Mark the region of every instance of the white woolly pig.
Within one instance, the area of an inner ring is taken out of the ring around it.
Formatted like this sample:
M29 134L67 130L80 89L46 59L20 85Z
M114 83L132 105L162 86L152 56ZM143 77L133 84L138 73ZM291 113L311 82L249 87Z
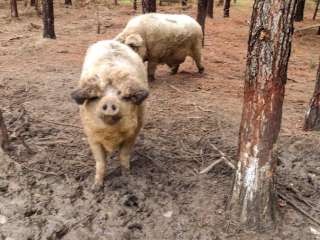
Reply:
M167 14L151 13L134 17L130 20L125 28L115 39L116 40L126 44L138 53L144 61L148 61L148 76L149 80L154 80L154 73L158 64L167 64L171 69L171 74L176 74L180 64L184 62L187 56L191 56L195 61L200 73L204 72L204 68L201 62L202 55L201 54L203 36L201 26L192 18L186 15L177 15Z
M130 165L129 161L131 151L139 131L142 125L144 110L144 106L143 102L149 94L147 76L145 67L140 57L129 47L117 41L110 40L108 41L100 41L90 46L86 54L82 70L79 86L71 95L74 100L80 105L80 114L85 133L96 162L96 171L94 189L97 190L103 186L103 181L106 170L106 156L119 148L119 154L121 169L128 173Z

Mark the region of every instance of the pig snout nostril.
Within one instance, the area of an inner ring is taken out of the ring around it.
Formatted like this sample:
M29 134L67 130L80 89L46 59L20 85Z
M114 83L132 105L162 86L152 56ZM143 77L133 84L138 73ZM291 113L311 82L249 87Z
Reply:
M114 112L116 109L117 109L115 105L113 103L111 107Z
M108 105L106 104L105 105L104 104L102 108L105 112L108 108Z

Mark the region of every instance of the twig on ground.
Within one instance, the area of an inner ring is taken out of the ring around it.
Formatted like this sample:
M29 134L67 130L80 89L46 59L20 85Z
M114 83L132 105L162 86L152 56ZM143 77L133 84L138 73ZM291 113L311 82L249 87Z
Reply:
M1 108L0 111L0 146L4 151L8 150L9 144L9 138L6 126L3 118Z
M286 196L283 194L279 192L278 193L279 197L286 201L289 204L295 209L301 213L305 216L319 225L320 225L320 220L317 219L312 216L304 210L298 206L291 200Z
M48 123L55 124L53 125L58 125L67 127L71 127L79 129L83 129L80 127L75 125L62 123L58 122L56 122L48 120L42 120Z
M230 158L227 157L225 153L224 153L220 150L214 145L211 143L212 148L216 150L221 156L222 157L215 161L207 167L199 172L199 174L201 174L208 173L212 168L213 170L214 166L222 162L223 162L227 165L234 170L235 170L235 166L234 165L231 161Z
M169 87L175 90L180 93L183 93L186 92L172 85L168 84Z

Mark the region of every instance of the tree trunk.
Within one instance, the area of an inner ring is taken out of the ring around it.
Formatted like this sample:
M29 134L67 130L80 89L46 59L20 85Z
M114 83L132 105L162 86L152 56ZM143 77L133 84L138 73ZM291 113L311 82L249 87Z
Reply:
M145 13L156 12L156 0L142 0L142 12Z
M214 0L208 0L207 9L207 15L211 18L213 18L213 14L214 4Z
M137 0L133 0L133 9L136 10L137 10Z
M229 17L230 13L230 4L231 0L224 0L224 10L223 8L224 13L224 17Z
M187 6L187 0L182 0L181 3L182 6L185 7Z
M224 0L218 0L217 5L217 7L222 6L224 2Z
M118 0L114 0L114 5L118 5Z
M310 101L309 107L306 113L304 124L304 130L308 131L309 130L315 130L319 131L320 129L320 59L319 62L318 69L317 73L315 87L314 91L313 96Z
M320 35L320 28L319 26L317 33L317 35Z
M228 206L231 219L239 223L243 228L260 231L273 226L276 215L275 170L277 164L272 155L273 146L277 140L280 129L285 86L287 78L287 69L291 48L291 43L293 31L293 22L296 0L254 0L249 37L244 93L243 110L239 136L238 157L238 163L233 185L232 196Z
M65 0L65 5L72 5L72 0Z
M298 1L295 13L295 21L298 22L303 21L304 16L305 0L298 0Z
M202 29L203 35L202 45L204 45L205 28L205 21L207 13L207 10L208 0L198 0L197 18L197 21L200 25Z
M30 6L35 6L36 2L35 0L31 0L30 2Z
M9 139L7 130L3 117L1 109L0 110L0 148L1 148L5 151L9 150L8 149L9 143Z
M315 11L313 16L313 20L317 19L316 18L320 3L320 0L318 0L316 6Z
M56 39L54 28L54 15L53 0L42 0L43 16L43 23L44 27L43 32L43 37L46 38Z
M17 1L15 0L10 0L11 13L11 17L18 17L18 16Z

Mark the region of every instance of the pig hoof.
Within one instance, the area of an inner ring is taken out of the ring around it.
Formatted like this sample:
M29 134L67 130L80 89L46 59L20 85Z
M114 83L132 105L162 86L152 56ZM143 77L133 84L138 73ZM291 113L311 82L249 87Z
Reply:
M200 67L198 71L201 75L204 71L204 67L201 67L201 69Z
M92 187L92 189L91 187L92 192L95 192L93 193L98 192L102 191L104 186L103 183L95 183Z

